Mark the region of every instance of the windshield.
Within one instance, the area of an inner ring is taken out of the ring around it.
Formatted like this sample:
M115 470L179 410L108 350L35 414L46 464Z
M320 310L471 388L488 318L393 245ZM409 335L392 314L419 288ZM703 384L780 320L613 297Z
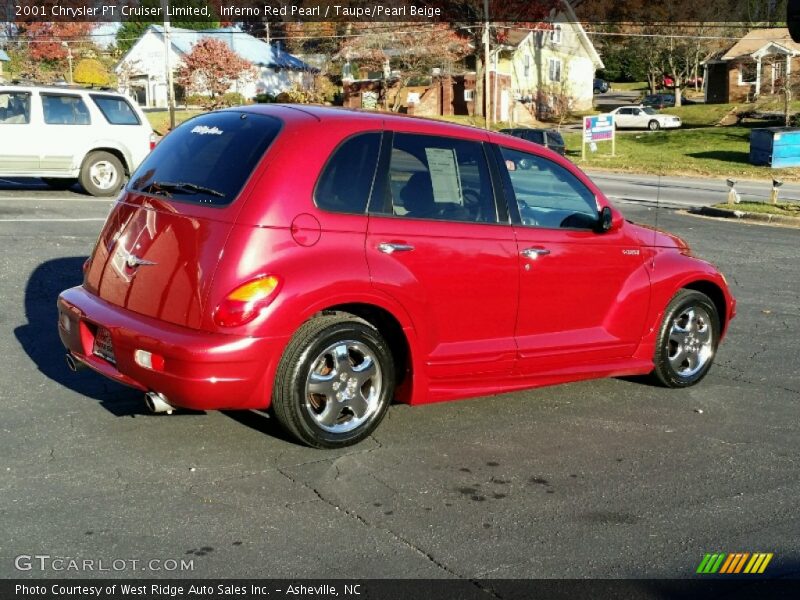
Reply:
M228 205L236 198L264 153L276 137L280 129L280 121L271 117L235 111L224 111L199 116L184 123L163 139L134 174L128 189L187 202L217 206Z
M643 110L646 114L651 115L655 115L659 113L654 109L649 107L648 107L643 108Z

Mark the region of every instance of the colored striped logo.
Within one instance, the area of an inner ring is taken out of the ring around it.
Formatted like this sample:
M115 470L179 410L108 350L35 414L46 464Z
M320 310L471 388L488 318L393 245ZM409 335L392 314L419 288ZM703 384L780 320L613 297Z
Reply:
M699 574L763 574L767 566L774 556L773 553L751 553L743 552L741 553L706 553L703 558L696 571Z

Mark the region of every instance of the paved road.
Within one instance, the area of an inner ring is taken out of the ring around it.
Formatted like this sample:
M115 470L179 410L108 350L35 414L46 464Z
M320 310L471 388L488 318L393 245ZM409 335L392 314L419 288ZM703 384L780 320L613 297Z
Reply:
M414 408L394 405L376 435L358 447L336 452L315 451L293 444L268 417L255 413L146 415L139 394L85 372L74 376L66 370L55 327L55 297L61 289L80 282L80 267L95 239L109 202L45 192L2 192L0 202L0 354L3 358L0 406L0 577L85 576L94 573L14 571L13 558L23 553L92 560L193 560L192 576L379 577L688 577L706 551L774 551L770 574L800 574L800 470L800 427L797 408L800 401L800 274L797 231L706 220L661 210L658 223L686 237L698 253L719 264L731 281L741 311L709 377L697 388L674 392L635 381L612 379ZM653 222L653 207L622 203L628 217ZM178 576L182 573L127 568L117 576Z
M648 202L659 201L667 205L680 207L695 206L706 206L727 201L728 188L725 178L714 179L706 178L674 177L665 177L637 174L614 174L606 172L586 170L587 172L607 196L612 199L625 199ZM737 181L736 188L743 200L751 199L764 201L770 197L772 186L771 181ZM793 200L800 201L800 184L784 184L780 189L780 198L784 200Z

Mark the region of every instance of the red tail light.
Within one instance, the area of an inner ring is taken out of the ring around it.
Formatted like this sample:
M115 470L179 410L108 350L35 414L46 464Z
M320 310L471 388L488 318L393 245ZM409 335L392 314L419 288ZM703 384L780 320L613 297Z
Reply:
M157 138L155 133L151 133L150 136L150 151L154 150L157 144Z
M270 275L257 278L241 285L229 293L216 309L214 313L214 320L217 325L223 327L233 327L243 325L255 319L258 315L274 298L280 282L277 277Z

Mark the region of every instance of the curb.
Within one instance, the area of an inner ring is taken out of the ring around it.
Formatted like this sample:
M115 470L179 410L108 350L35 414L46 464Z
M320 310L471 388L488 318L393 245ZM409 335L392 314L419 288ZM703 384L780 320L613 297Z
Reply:
M754 213L736 210L729 210L710 207L697 207L689 209L690 213L708 217L732 219L743 221L747 221L800 228L800 218L761 213Z

